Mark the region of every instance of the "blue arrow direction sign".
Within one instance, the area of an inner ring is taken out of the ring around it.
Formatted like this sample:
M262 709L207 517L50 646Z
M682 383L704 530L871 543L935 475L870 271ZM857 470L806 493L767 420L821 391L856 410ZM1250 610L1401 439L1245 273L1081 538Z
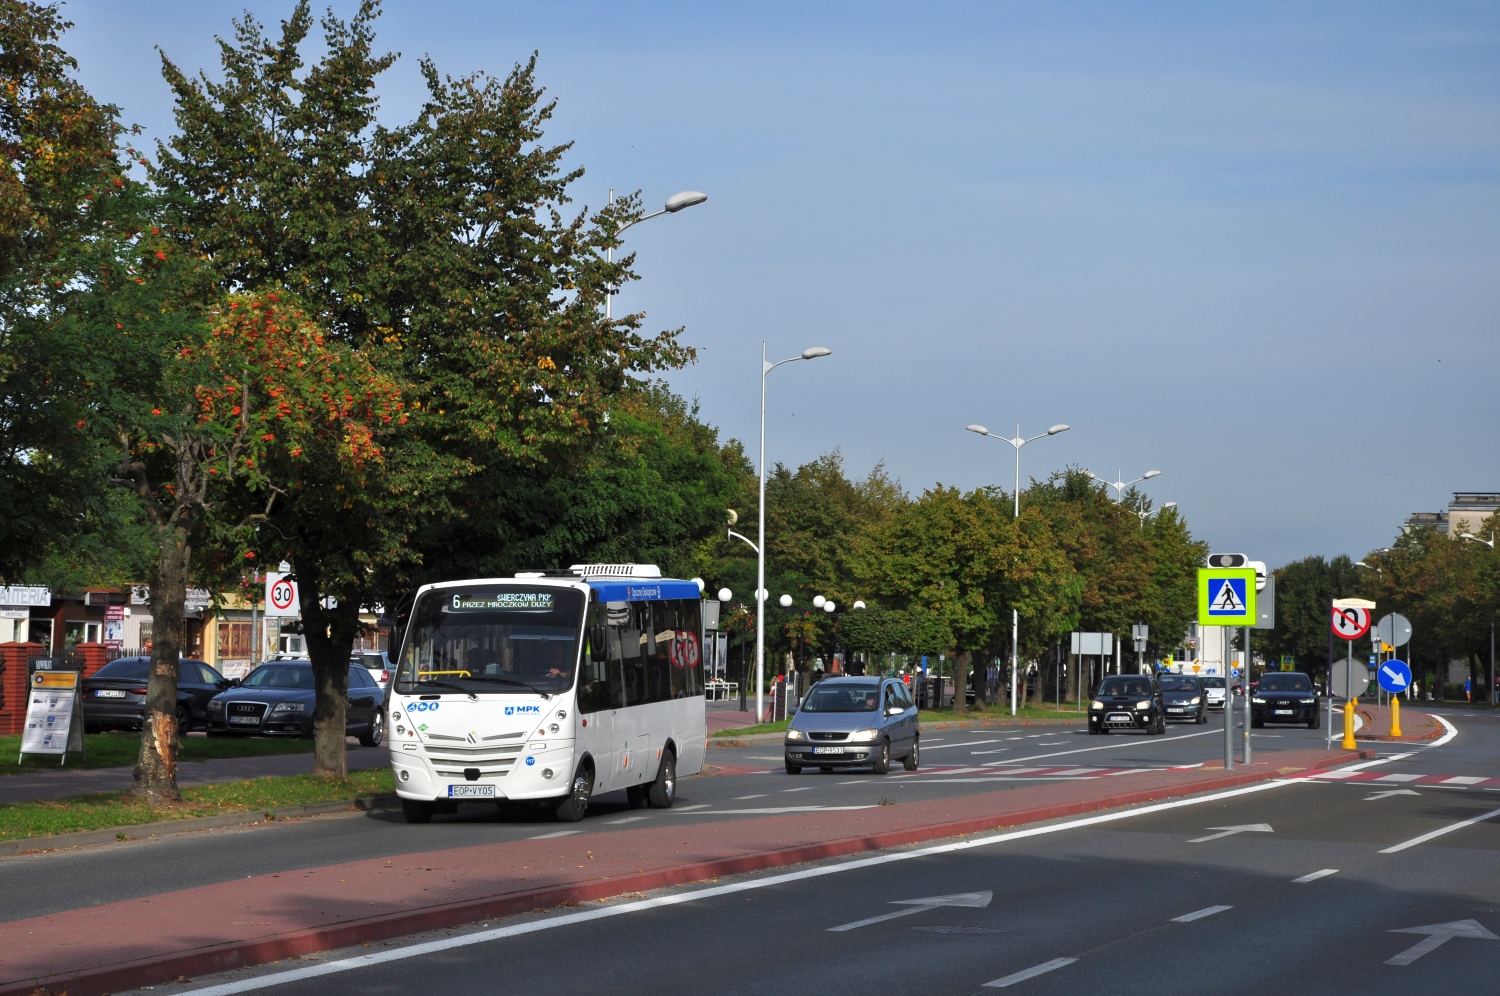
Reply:
M1380 665L1378 671L1378 679L1380 687L1386 691L1393 694L1405 692L1411 684L1411 672L1409 666L1403 661L1396 659L1392 659Z

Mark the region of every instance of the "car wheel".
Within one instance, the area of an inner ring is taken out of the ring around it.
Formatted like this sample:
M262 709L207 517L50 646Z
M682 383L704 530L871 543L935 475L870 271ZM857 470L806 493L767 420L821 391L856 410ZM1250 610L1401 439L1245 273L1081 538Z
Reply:
M635 809L641 808L647 804L647 795L646 786L642 785L633 785L627 787L626 792L628 804L630 808Z
M179 739L185 738L187 734L191 731L192 725L191 711L186 703L179 703L176 712L176 721Z
M413 824L424 824L429 822L434 814L435 808L432 803L402 798L401 804L404 817L407 822Z
M1088 731L1090 735L1097 735L1101 733L1101 731L1098 727L1093 724L1089 724Z
M788 775L798 775L802 770L802 765L795 764L788 760L789 761L785 761L785 770Z
M1264 720L1256 720L1252 719L1251 723L1252 729L1264 729Z
M675 800L675 754L669 749L663 751L657 777L649 787L647 794L649 803L653 808L666 809L671 807Z
M890 746L888 741L883 741L880 746L880 751L872 765L872 769L875 774L882 775L886 774L889 770L890 760Z
M1320 728L1320 717L1316 716L1312 720L1308 721L1307 728L1311 730L1315 730Z
M364 747L370 748L379 747L383 741L384 719L384 712L377 712L367 732L359 736L359 743Z
M914 739L910 753L903 760L903 766L906 771L914 771L918 770L920 762L920 743L919 739Z
M586 762L581 764L574 776L570 793L556 806L555 814L558 822L578 822L583 819L588 807L592 790L593 772Z
M1207 717L1206 710L1200 709L1195 722L1200 725L1207 723Z

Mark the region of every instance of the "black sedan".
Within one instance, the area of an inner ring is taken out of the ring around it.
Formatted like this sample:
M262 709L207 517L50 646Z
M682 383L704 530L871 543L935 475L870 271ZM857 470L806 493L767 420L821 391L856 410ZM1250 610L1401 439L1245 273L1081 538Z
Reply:
M1207 697L1198 677L1190 675L1174 674L1163 674L1157 679L1165 705L1167 720L1190 720L1201 725L1207 721Z
M313 733L313 714L316 695L311 662L306 660L278 660L258 666L237 686L214 697L208 705L208 728L210 735L250 734L311 737ZM377 747L383 740L383 695L366 667L354 664L348 671L348 707L346 715L346 734L358 737L362 746Z
M1320 723L1317 695L1309 675L1295 672L1267 672L1260 680L1251 697L1251 726L1259 729L1268 722L1304 725L1309 729L1319 729Z
M1089 734L1106 734L1113 730L1142 730L1149 734L1164 734L1166 730L1166 712L1161 690L1153 677L1146 675L1113 675L1102 679L1091 702L1088 718Z
M142 725L150 657L122 657L110 662L82 683L83 692L82 707L85 730L91 732L110 730L139 730ZM180 659L178 667L177 698L177 722L179 730L184 733L207 724L209 703L215 695L231 687L231 683L205 662L191 659Z

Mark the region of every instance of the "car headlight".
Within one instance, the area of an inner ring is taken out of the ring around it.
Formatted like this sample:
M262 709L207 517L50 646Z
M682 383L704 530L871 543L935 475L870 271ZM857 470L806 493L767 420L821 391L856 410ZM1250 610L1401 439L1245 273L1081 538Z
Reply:
M801 730L791 729L786 730L786 739L790 741L800 740L804 739L804 735Z
M207 707L210 712L222 712L224 709L224 702L218 699L214 699L209 702Z
M300 702L283 702L275 705L271 710L272 714L297 713L301 713L305 712L305 704Z
M1140 710L1148 710L1151 706L1151 702L1148 700L1135 703L1135 709Z
M1201 697L1193 697L1189 702L1190 705L1198 705L1201 701Z
M879 736L879 731L872 728L857 731L850 735L850 740L856 742L867 742L875 740Z
M1317 698L1302 698L1298 700L1303 704L1315 704Z
M1093 700L1090 705L1090 710L1101 710L1105 708L1104 703L1100 700Z
M1262 697L1252 697L1252 703L1257 704L1265 704L1266 700Z

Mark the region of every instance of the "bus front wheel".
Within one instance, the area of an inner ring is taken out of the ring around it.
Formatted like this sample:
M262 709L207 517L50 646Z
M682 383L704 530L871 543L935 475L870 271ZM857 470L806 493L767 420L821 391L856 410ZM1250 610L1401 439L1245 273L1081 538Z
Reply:
M557 820L561 822L578 822L583 819L588 807L592 791L593 775L592 769L585 764L580 766L573 779L571 791L558 805L555 812Z

